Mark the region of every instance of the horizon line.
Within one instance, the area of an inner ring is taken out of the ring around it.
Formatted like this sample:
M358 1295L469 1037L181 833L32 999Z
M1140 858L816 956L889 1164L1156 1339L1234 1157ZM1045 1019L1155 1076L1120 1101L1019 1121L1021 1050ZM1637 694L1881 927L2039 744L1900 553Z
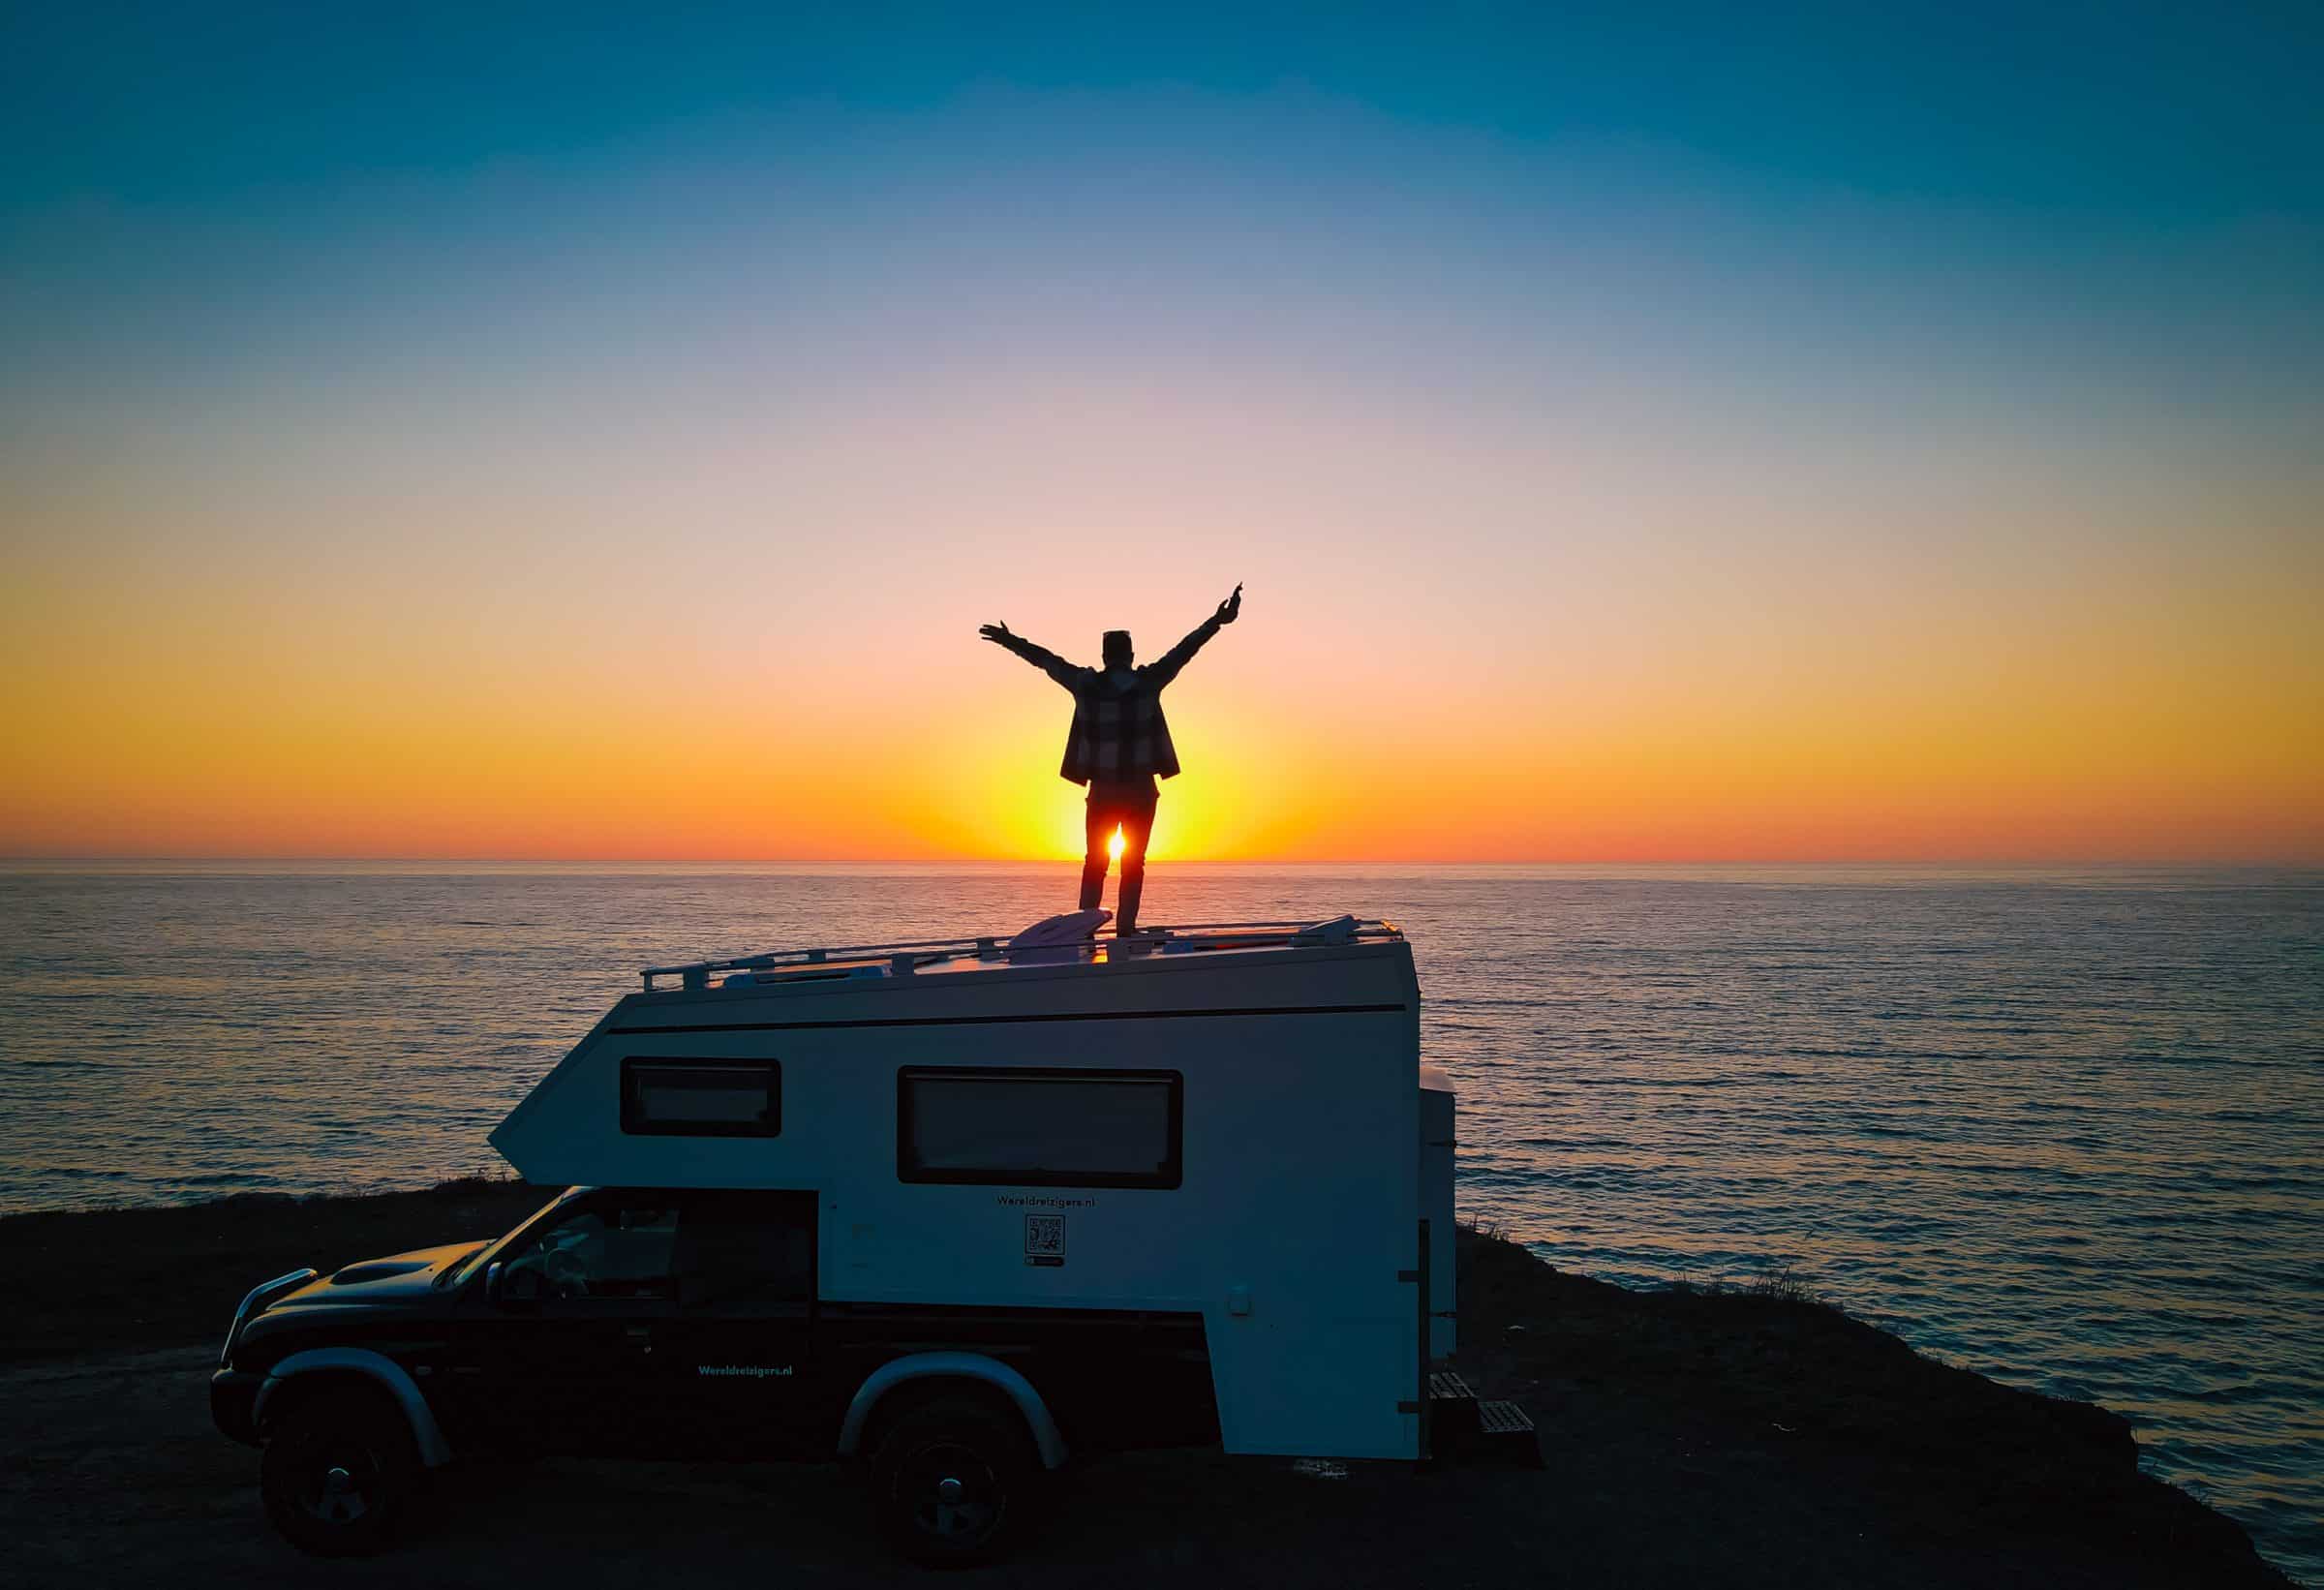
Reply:
M1196 867L1716 867L1756 866L1778 867L2203 868L2224 869L2324 868L2324 856L2242 857L2230 856L1707 856L1642 858L1596 856L1506 858L1454 856L1280 858L1181 858L1154 865L1167 869ZM829 857L707 856L649 857L610 855L557 857L463 854L302 854L0 852L0 868L33 864L205 864L515 866L807 867L887 866L1080 867L1080 857L863 856Z

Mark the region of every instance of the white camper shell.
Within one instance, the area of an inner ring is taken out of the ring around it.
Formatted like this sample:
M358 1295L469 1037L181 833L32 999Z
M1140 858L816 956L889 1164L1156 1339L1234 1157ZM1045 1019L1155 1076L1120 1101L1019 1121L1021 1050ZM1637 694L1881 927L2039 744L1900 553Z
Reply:
M1429 1366L1453 1351L1452 1091L1419 1060L1419 994L1409 944L1391 923L1339 920L1158 930L1104 940L1077 922L1062 944L988 938L786 952L651 971L506 1117L490 1141L533 1182L800 1192L816 1199L814 1273L817 1304L1200 1315L1224 1449L1238 1453L1416 1459L1428 1455ZM1055 1465L1063 1449L1032 1410L1044 1460Z

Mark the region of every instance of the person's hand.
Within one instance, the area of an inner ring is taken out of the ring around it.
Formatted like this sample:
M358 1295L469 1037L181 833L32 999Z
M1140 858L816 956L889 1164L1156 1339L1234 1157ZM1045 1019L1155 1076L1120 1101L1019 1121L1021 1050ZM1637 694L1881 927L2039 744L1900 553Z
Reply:
M1215 615L1216 622L1223 626L1234 623L1238 616L1241 599L1242 585L1238 583L1230 598L1220 604Z
M981 637L997 644L1005 644L1007 640L1014 638L1004 622L997 624L988 624L981 627L978 631Z

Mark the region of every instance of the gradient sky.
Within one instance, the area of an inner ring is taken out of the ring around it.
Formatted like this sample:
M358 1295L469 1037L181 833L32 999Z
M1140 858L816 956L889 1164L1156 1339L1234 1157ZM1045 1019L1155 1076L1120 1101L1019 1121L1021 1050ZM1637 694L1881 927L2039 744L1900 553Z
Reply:
M994 619L1080 658L1116 626L1156 656L1242 580L1248 606L1169 697L1186 774L1166 787L1156 856L1313 859L2324 859L2324 28L2314 8L1414 8L1403 20L1250 8L607 9L16 8L0 26L0 853L663 858L1057 856L1078 848L1077 791L1055 777L1068 699L974 632Z

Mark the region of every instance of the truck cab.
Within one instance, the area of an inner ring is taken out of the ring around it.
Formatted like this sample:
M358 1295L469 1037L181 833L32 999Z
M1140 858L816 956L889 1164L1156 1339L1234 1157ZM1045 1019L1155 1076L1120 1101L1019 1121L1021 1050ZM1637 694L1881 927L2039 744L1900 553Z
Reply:
M497 1241L453 1244L280 1279L238 1313L210 1391L215 1422L230 1437L264 1448L260 1483L270 1517L293 1543L326 1555L364 1553L382 1544L418 1471L461 1456L579 1456L764 1461L861 1457L883 1482L883 1520L907 1551L934 1560L980 1558L1003 1546L1039 1473L1076 1452L1216 1440L1200 1318L1129 1313L1115 1319L821 1305L814 1293L814 1195L788 1191L574 1187ZM959 1475L903 1470L933 1428L958 1450Z

